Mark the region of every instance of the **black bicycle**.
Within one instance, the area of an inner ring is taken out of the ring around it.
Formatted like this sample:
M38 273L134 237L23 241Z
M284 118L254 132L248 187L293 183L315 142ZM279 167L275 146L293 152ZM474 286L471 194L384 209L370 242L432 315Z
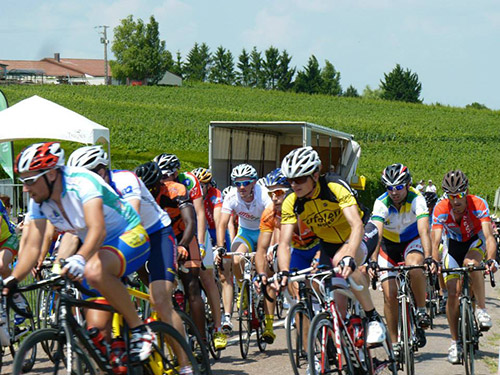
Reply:
M463 267L447 268L440 270L445 273L459 273L461 278L461 291L459 307L458 336L458 344L462 344L463 352L462 359L462 363L465 367L466 374L471 375L475 373L475 354L479 347L479 339L482 334L479 328L478 323L475 317L470 285L470 272L485 271L487 267L481 266L475 266L471 264ZM490 283L493 288L495 285L494 274L490 272Z
M52 348L52 358L37 357L32 370L37 373L45 369L54 374L64 372L78 375L83 374L97 374L99 369L103 372L110 375L114 374L108 355L104 354L96 345L90 337L88 331L78 323L72 312L74 307L94 309L116 312L111 306L90 302L75 298L72 293L73 287L80 287L67 278L59 275L19 288L20 291L27 291L49 286L57 293L59 301L58 314L59 327L41 329L33 333L23 341L14 359L13 366L13 374L18 375L27 373L25 365L34 348L46 346ZM177 357L172 348L172 343L176 341L176 347L183 351L195 374L201 374L196 361L186 342L177 330L166 323L154 322L148 324L149 328L155 333L156 338L151 356L145 362L137 364L128 362L129 354L129 331L128 327L124 321L123 329L120 333L124 340L126 357L125 364L127 368L128 374L142 374L161 375L166 373L179 374L180 366ZM82 293L92 296L92 292L82 288Z

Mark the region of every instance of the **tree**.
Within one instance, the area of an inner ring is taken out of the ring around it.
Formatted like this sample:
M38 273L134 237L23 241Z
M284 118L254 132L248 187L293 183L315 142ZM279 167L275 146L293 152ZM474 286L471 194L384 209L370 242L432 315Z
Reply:
M280 56L278 69L279 71L278 85L277 87L279 90L286 91L290 90L292 87L292 79L295 74L296 68L290 68L291 56L289 56L286 50L283 50Z
M231 85L234 83L235 76L234 69L234 65L232 53L221 46L219 46L216 51L213 57L212 63L213 63L209 76L210 82Z
M265 88L265 82L263 78L262 65L262 60L261 53L257 51L256 47L254 46L251 52L250 57L250 86L253 87Z
M423 101L419 98L421 92L422 86L418 79L418 75L416 73L412 73L409 69L403 70L398 63L395 68L388 74L384 74L384 81L381 80L382 97L383 99L416 103L420 103Z
M344 97L348 97L359 98L360 96L356 88L351 85L345 90L345 91L343 94Z
M382 94L383 92L381 88L375 89L371 89L371 88L368 84L363 91L362 97L368 99L380 99L382 98Z
M251 78L251 73L250 56L245 49L243 49L238 59L239 63L238 61L237 67L240 71L236 73L237 75L237 79L239 84L246 87L251 85L250 84Z
M133 16L131 14L126 18L121 20L120 24L114 30L114 39L111 49L117 59L110 62L114 78L124 82L127 78L135 80L142 80L147 79L152 83L157 83L163 76L168 69L173 65L173 61L171 53L166 48L165 41L161 41L159 35L159 26L154 17L150 16L150 21L146 26L142 19L133 20Z
M332 63L325 59L325 67L322 69L321 74L322 84L321 93L329 95L338 96L342 95L342 88L340 84L340 72L336 71Z
M321 69L319 68L319 64L315 56L313 55L309 58L307 66L305 66L303 71L299 71L296 79L294 85L294 90L297 92L301 92L308 93L312 94L321 92L323 83L321 75Z
M211 57L208 46L204 43L200 44L196 43L193 47L189 52L187 57L187 61L185 65L185 72L186 78L193 80L200 81L204 81L207 79L209 68L210 70Z
M274 89L277 87L279 76L279 58L280 56L278 48L271 46L265 52L265 58L262 63L264 84L265 88Z
M183 69L184 71L183 63L180 51L177 51L176 56L176 60L175 60L171 69L172 73L179 75L177 76L183 77Z
M483 104L477 102L473 102L473 103L466 105L466 107L464 108L471 109L480 109L478 110L485 109L489 109L488 107Z

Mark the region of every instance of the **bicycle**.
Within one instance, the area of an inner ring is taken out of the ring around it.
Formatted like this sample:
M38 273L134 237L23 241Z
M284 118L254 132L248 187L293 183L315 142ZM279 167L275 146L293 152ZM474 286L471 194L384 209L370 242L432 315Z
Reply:
M254 253L227 252L222 256L228 258L234 256L238 256L244 259L245 263L243 271L243 280L240 289L240 293L238 311L239 335L240 353L243 359L247 358L252 331L255 329L258 347L261 352L265 351L267 344L262 335L265 329L264 295L257 294L253 285L252 279L255 272L253 265L253 261Z
M397 286L398 314L398 345L400 349L398 357L399 368L404 371L407 375L411 375L415 374L414 363L415 352L418 351L418 346L419 340L417 336L416 309L414 298L410 285L410 271L416 269L425 269L426 267L422 265L404 265L404 263L399 263L396 267L378 267L378 271L397 271L396 282ZM376 277L372 281L376 281Z
M311 323L308 335L308 356L309 372L314 373L361 374L396 374L397 370L388 337L382 344L368 345L366 341L367 328L368 322L360 305L349 288L360 290L364 287L357 285L350 277L347 281L334 275L340 270L336 268L328 271L310 275L311 284L318 286L312 289L323 308L322 312L316 314ZM347 311L344 315L338 306L334 293L339 293L348 298ZM384 356L379 352L376 348L382 348Z
M59 300L58 321L60 325L56 328L47 328L36 331L23 341L14 359L13 366L13 375L19 375L24 373L23 366L27 354L40 344L51 342L54 348L52 363L43 358L37 358L37 366L32 366L37 373L41 366L49 367L54 374L63 371L73 374L97 374L96 366L103 372L110 375L114 374L112 366L106 353L102 352L90 337L88 331L78 323L72 313L72 307L80 307L115 312L111 306L77 299L70 292L75 284L66 277L58 275L48 279L36 282L30 285L19 287L19 291L27 291L50 286L56 291ZM144 373L153 375L172 374L179 374L179 364L170 344L175 341L178 347L182 349L192 366L194 374L200 374L199 368L191 351L183 338L173 327L161 322L147 323L156 336L151 356L145 362L138 364L126 362L128 374L140 374ZM129 345L128 326L124 324L121 334L125 342L125 349L126 357L129 358ZM78 286L84 294L91 295L93 293Z
M426 309L430 319L430 328L433 329L434 327L434 320L437 315L439 311L439 302L440 304L439 296L439 292L436 287L437 281L437 275L428 272L426 279Z
M468 375L474 374L474 369L475 353L479 346L479 339L482 334L480 330L474 314L474 309L470 285L470 272L481 271L485 271L487 267L481 266L477 267L472 264L466 266L451 268L443 268L440 272L451 273L460 273L462 283L459 307L458 334L458 342L462 344L463 352L462 359L462 363L465 367L466 373ZM492 287L495 287L494 275L490 271L490 283Z

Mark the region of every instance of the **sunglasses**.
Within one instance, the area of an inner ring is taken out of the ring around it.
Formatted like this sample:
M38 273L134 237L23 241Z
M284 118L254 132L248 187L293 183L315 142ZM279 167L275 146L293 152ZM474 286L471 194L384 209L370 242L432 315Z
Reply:
M243 181L235 181L234 184L236 187L243 187L241 186L245 187L249 185L253 182L255 181L253 180L245 180Z
M464 198L467 194L466 192L458 192L460 193L452 194L447 193L448 200L449 199L460 199Z
M285 195L287 191L287 189L275 189L277 190L268 191L268 196L272 198L274 196L278 198L279 198Z
M19 181L20 180L22 184L29 186L33 185L40 177L46 174L51 170L49 169L31 177L23 178L19 177Z
M305 183L310 176L300 176L302 177L291 178L287 178L288 183L290 184L295 183L296 185L300 185Z
M403 190L406 185L404 184L399 184L401 185L392 186L388 186L386 187L388 191L392 191L395 190L399 191Z

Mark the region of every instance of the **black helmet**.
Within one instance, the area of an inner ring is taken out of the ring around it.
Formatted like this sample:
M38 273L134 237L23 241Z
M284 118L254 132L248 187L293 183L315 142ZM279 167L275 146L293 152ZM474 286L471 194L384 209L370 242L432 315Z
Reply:
M453 194L461 192L465 192L468 188L468 179L464 173L460 170L451 170L444 176L442 184L442 188L445 193L449 193Z
M137 176L142 180L148 189L153 187L160 181L162 177L162 173L157 163L153 162L148 162L137 166L134 172Z
M435 206L438 200L438 195L434 192L430 192L430 191L424 193L424 197L426 201L427 206L429 209L429 210Z
M402 164L398 163L389 166L385 168L382 174L381 179L383 185L387 187L388 186L395 186L403 184L410 184L412 180L410 172L408 168Z

